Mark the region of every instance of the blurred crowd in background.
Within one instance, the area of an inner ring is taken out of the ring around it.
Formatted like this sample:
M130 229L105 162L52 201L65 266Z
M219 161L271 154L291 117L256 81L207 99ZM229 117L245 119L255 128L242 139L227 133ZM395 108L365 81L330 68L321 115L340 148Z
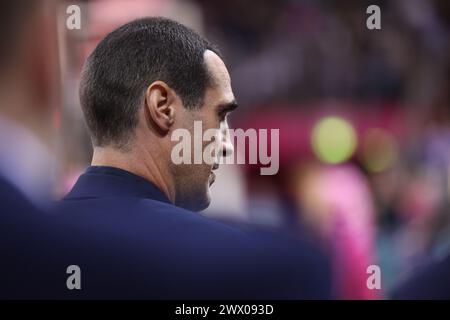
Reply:
M78 82L83 62L101 38L121 24L142 16L165 16L183 23L204 35L220 48L230 71L233 89L240 107L231 118L231 126L237 128L280 129L280 169L277 175L262 176L257 165L222 165L212 192L213 203L203 214L226 219L235 219L267 226L281 227L307 234L327 251L333 261L334 289L338 298L382 298L418 266L450 251L450 31L450 4L447 0L345 1L286 0L282 1L202 0L181 1L171 0L93 0L77 2L81 9L81 30L60 29L60 52L63 106L55 116L55 124L60 132L54 197L62 197L89 164L92 150L78 101ZM382 274L382 291L370 290L366 287L367 267L374 264L380 266ZM366 7L375 3L381 7L381 30L368 30ZM61 20L68 15L62 7Z

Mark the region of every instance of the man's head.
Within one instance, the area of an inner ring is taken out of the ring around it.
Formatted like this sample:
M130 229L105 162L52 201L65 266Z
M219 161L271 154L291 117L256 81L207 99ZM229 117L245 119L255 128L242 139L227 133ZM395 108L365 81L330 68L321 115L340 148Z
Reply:
M80 88L80 100L95 150L109 150L109 157L102 163L111 163L111 158L134 159L136 163L127 163L120 166L149 178L163 190L176 205L194 210L200 210L206 208L210 202L209 187L213 179L212 169L218 166L212 163L190 164L175 164L170 157L175 143L170 137L176 129L187 129L192 135L192 155L194 151L194 121L201 121L203 131L210 129L222 130L223 134L218 136L218 155L232 151L228 140L226 114L236 106L231 88L229 74L217 50L208 42L192 30L171 20L160 18L144 18L127 24L115 30L102 40L88 59L83 70ZM208 143L202 143L201 148L205 149Z

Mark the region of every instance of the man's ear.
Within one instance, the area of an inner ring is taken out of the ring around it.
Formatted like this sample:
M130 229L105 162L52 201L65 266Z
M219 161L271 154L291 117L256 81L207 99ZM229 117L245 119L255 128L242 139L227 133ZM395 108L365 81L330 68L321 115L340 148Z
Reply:
M150 119L158 129L165 133L169 131L170 128L174 122L175 112L175 108L174 103L176 99L176 95L174 91L165 83L161 81L155 81L147 88L145 96L145 108L147 109Z

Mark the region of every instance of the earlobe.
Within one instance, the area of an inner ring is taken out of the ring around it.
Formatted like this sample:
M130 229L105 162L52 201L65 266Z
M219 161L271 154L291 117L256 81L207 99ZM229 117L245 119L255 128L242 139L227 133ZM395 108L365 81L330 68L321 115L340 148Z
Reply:
M150 119L155 126L161 131L167 133L174 122L175 110L173 103L173 93L171 89L164 82L160 81L156 81L150 85L147 89L145 97L145 108L147 108Z

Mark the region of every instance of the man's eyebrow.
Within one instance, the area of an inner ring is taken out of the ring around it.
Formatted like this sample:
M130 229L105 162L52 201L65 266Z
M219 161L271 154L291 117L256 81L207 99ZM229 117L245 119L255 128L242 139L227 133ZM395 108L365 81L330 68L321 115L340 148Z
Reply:
M233 100L233 101L225 103L219 104L218 107L219 112L222 113L230 112L237 108L238 106L238 102L237 104L236 100Z

